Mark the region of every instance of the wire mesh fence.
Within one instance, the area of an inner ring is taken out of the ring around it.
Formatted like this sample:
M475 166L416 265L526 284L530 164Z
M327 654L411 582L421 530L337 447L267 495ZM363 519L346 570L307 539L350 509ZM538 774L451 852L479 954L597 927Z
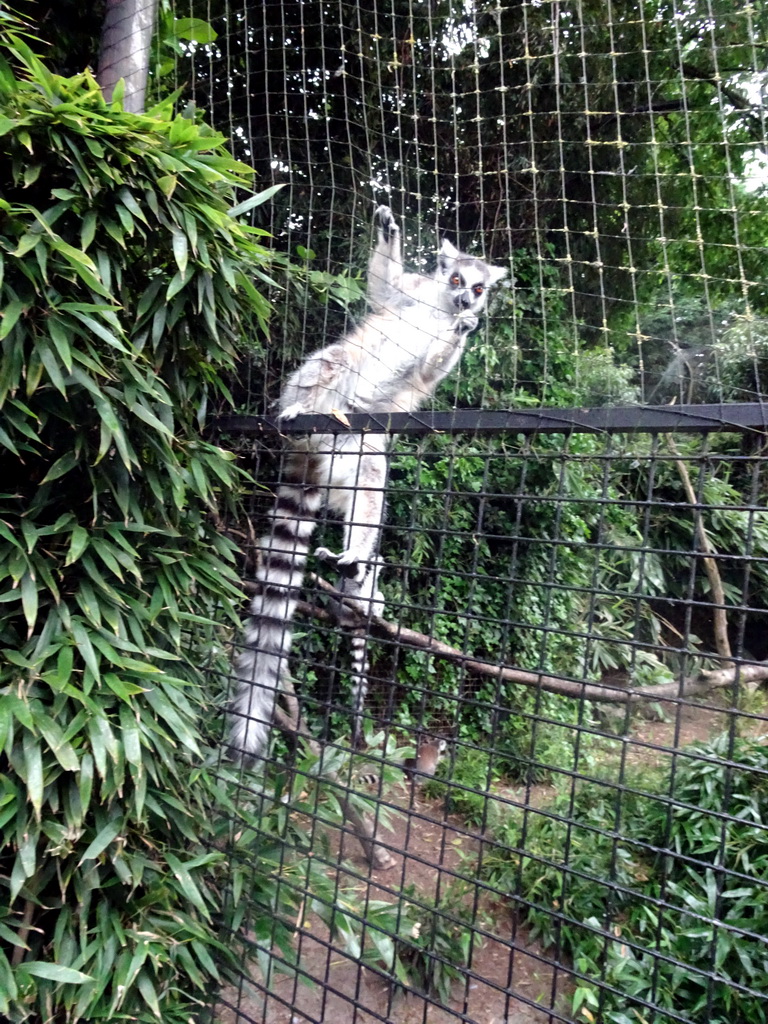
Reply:
M682 2L346 3L177 0L174 61L153 66L158 91L173 80L224 131L262 184L283 186L251 216L293 266L276 261L270 343L255 338L233 392L237 412L218 427L258 482L243 520L225 525L242 549L244 587L259 599L261 625L240 650L265 646L267 592L284 573L279 602L294 615L292 642L271 640L283 692L274 709L235 705L235 718L264 718L272 739L241 776L238 809L252 824L254 862L249 884L235 868L229 900L241 907L242 976L215 1003L217 1021L580 1022L764 1021L767 1015L768 757L765 753L768 541L766 498L765 84L768 10L761 4L716 0ZM312 352L365 322L365 266L381 241L380 203L394 210L408 266L433 283L434 253L444 237L487 266L507 269L445 381L413 406L306 405L290 424L271 415L287 378ZM304 473L318 451L300 437L328 437L326 456L368 457L371 479L351 471L348 529L366 525L361 494L383 508L384 529L365 582L310 554L303 586L305 549L349 547L334 516L323 516L311 546L273 505L292 480L295 521L310 520L328 500L331 478L297 477L296 451L305 443Z
M338 593L339 580L321 561L314 564L298 609L290 671L301 699L304 738L317 741L312 754L286 723L266 768L264 788L246 781L241 800L257 810L265 839L281 820L280 877L300 904L289 947L281 948L257 898L245 918L243 983L222 996L216 1019L267 1021L381 1020L404 1021L760 1020L767 998L761 964L765 955L768 760L763 743L767 715L759 683L768 676L765 580L768 564L763 430L663 433L601 433L540 434L530 429L498 437L478 416L474 435L435 433L422 421L398 424L402 439L391 457L381 583L386 603L369 620ZM363 748L350 744L352 639L363 629L367 638L369 673ZM269 488L285 477L265 421L251 420L257 478ZM308 855L332 886L321 892L294 866ZM251 516L259 522L272 499L257 489ZM366 843L354 810L370 823L377 850ZM318 541L334 543L338 524L323 522ZM259 958L260 968L245 968L246 952Z
M763 5L706 0L638 4L591 2L449 3L264 3L177 3L176 12L188 37L195 16L214 29L215 41L180 43L174 80L233 140L234 152L256 169L257 181L284 185L268 206L256 210L256 224L273 232L279 250L298 256L310 275L306 287L281 304L276 350L257 354L256 375L241 398L262 413L277 381L304 351L304 339L340 333L357 274L366 264L374 204L386 202L404 222L405 246L414 265L424 265L444 234L459 246L511 267L512 276L445 393L463 406L500 408L532 402L556 405L749 400L760 392L765 363L764 289L765 75L766 14ZM322 276L330 270L343 276L334 285Z

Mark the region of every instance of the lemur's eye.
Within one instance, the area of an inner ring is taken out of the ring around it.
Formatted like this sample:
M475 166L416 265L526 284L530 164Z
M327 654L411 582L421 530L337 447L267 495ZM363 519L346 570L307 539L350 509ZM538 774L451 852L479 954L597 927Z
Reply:
M484 285L478 284L473 287L473 291L476 296L482 295L484 291Z
M456 273L451 276L450 281L451 285L458 287L460 284L460 276Z

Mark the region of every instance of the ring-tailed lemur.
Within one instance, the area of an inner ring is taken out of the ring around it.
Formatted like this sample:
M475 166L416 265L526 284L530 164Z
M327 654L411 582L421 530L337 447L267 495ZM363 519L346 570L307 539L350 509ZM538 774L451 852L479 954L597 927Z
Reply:
M422 735L417 742L416 755L406 758L401 762L395 762L396 766L402 767L404 773L415 787L419 788L435 775L439 764L444 759L448 746L446 738ZM381 777L378 772L361 773L357 777L359 781L370 786L378 784Z
M233 665L238 687L230 707L229 749L232 757L258 758L266 743L276 695L288 670L291 626L317 514L324 505L344 517L344 548L338 555L321 547L315 554L336 564L345 578L342 587L365 610L384 602L377 588L378 567L376 557L381 527L389 438L384 434L344 433L292 438L271 515L273 528L260 541L261 555L256 577L260 592L253 598L244 647ZM403 272L400 229L389 207L376 210L377 241L368 265L368 300L371 310L362 323L339 340L309 356L287 381L279 401L279 417L286 422L303 413L347 414L414 411L424 403L457 362L486 302L487 289L505 276L507 271L460 252L445 239L433 276ZM354 741L358 742L367 682L367 658L360 642L354 650Z

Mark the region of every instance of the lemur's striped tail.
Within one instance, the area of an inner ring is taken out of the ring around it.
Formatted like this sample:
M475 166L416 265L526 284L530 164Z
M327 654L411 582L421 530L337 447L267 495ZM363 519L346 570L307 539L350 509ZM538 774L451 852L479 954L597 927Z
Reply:
M370 624L354 630L351 637L352 655L351 677L352 689L352 745L359 750L364 744L363 730L366 698L368 692L370 672L369 650ZM378 577L381 563L375 556L368 565L363 581L346 579L337 584L350 603L367 618L383 614L384 600L378 588Z
M354 632L351 639L352 651L352 692L353 710L352 747L359 750L363 745L363 728L365 705L369 682L370 664L368 656L368 634L366 630L362 629Z
M229 753L234 760L259 758L266 747L276 696L287 673L292 634L291 624L303 579L309 545L322 499L319 487L302 484L285 484L279 487L272 513L272 529L260 541L260 558L256 578L259 589L251 604L251 617L246 627L244 648L235 661L236 691L230 707Z

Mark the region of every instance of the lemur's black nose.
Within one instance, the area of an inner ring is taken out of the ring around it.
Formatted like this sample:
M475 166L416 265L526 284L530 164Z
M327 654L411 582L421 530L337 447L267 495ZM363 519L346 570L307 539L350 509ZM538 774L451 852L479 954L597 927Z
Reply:
M462 309L466 309L470 308L471 304L471 297L467 292L462 292L456 299L457 305Z

